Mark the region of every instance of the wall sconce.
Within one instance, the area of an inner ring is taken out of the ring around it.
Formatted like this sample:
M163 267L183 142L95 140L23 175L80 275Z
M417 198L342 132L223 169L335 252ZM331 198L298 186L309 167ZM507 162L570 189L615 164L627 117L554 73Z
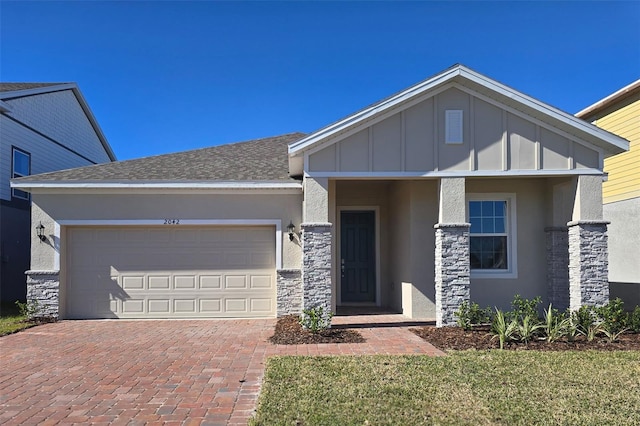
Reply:
M293 241L294 239L295 227L291 220L290 223L287 227L288 232L290 241Z
M46 237L44 232L45 230L45 228L41 222L40 222L38 226L36 228L36 233L41 242L42 242L46 241L47 237Z

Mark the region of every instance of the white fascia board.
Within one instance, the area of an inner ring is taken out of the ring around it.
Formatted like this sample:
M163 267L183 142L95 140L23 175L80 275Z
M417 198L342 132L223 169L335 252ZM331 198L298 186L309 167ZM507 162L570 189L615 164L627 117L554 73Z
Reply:
M484 76L460 64L429 79L415 85L404 91L318 131L290 145L288 150L289 154L294 154L307 149L318 142L338 133L349 127L384 111L410 98L428 91L453 79L458 76L482 86L494 92L557 120L564 122L579 131L602 140L622 150L629 150L629 145L628 141L549 105L508 87L494 80Z
M48 86L10 91L2 92L0 94L0 99L8 99L27 96L42 94L59 91L73 89L77 89L77 85L74 83L62 83Z
M603 109L612 105L620 99L625 97L640 88L640 79L639 79L598 101L580 111L575 114L576 117L583 119L597 111Z
M405 179L428 178L440 178L463 177L473 178L484 177L534 177L557 176L592 175L605 175L602 170L590 168L583 168L579 169L557 170L512 170L502 171L498 170L462 171L443 171L421 172L306 172L304 177L317 178L358 179L392 179L396 180Z
M573 126L577 130L597 138L601 139L618 148L627 151L629 148L629 142L622 138L584 121L574 116L508 87L498 82L466 68L461 70L461 76L469 80L487 88L499 94L509 98L527 107L531 108L566 124Z
M192 182L132 182L128 181L118 182L80 182L58 181L31 181L27 182L11 181L11 187L23 189L38 188L85 188L108 189L124 189L128 188L145 189L208 189L231 190L292 190L302 189L302 184L297 182Z
M436 86L443 84L458 75L459 75L461 67L457 66L441 73L432 78L417 84L391 97L335 123L312 134L307 137L289 145L289 154L294 154L309 147L318 141L329 137L341 131L347 127L353 125L394 106L416 95L424 92Z

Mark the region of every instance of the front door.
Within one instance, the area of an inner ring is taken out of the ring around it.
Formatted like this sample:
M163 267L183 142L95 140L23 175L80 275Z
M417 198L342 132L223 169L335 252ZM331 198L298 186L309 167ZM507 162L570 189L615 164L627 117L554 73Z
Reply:
M375 211L342 211L340 216L341 236L341 257L340 261L341 273L341 300L342 304L357 303L376 303L375 226Z

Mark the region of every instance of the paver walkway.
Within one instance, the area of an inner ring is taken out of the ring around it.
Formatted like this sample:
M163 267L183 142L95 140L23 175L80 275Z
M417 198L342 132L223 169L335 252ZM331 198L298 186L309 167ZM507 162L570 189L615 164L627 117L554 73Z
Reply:
M46 425L61 424L153 424L180 425L201 424L210 425L245 424L255 408L264 369L264 360L271 355L297 354L304 355L364 354L423 354L438 355L442 353L406 329L414 323L399 315L335 317L332 324L357 328L368 342L357 344L329 344L286 346L270 344L267 340L273 333L275 319L247 320L139 321L110 320L106 321L65 321L43 325L8 336L0 337L0 425L32 424Z

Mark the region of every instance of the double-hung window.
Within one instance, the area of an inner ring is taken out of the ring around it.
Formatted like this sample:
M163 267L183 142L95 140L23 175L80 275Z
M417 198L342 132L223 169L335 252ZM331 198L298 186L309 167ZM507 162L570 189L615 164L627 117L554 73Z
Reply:
M515 196L511 194L474 194L469 197L468 204L468 217L470 225L470 264L472 275L477 277L508 278L514 278L516 274L515 229Z
M12 150L12 178L17 178L31 175L30 174L30 154L17 148L13 147ZM14 188L12 191L12 197L21 199L29 200L29 193Z

